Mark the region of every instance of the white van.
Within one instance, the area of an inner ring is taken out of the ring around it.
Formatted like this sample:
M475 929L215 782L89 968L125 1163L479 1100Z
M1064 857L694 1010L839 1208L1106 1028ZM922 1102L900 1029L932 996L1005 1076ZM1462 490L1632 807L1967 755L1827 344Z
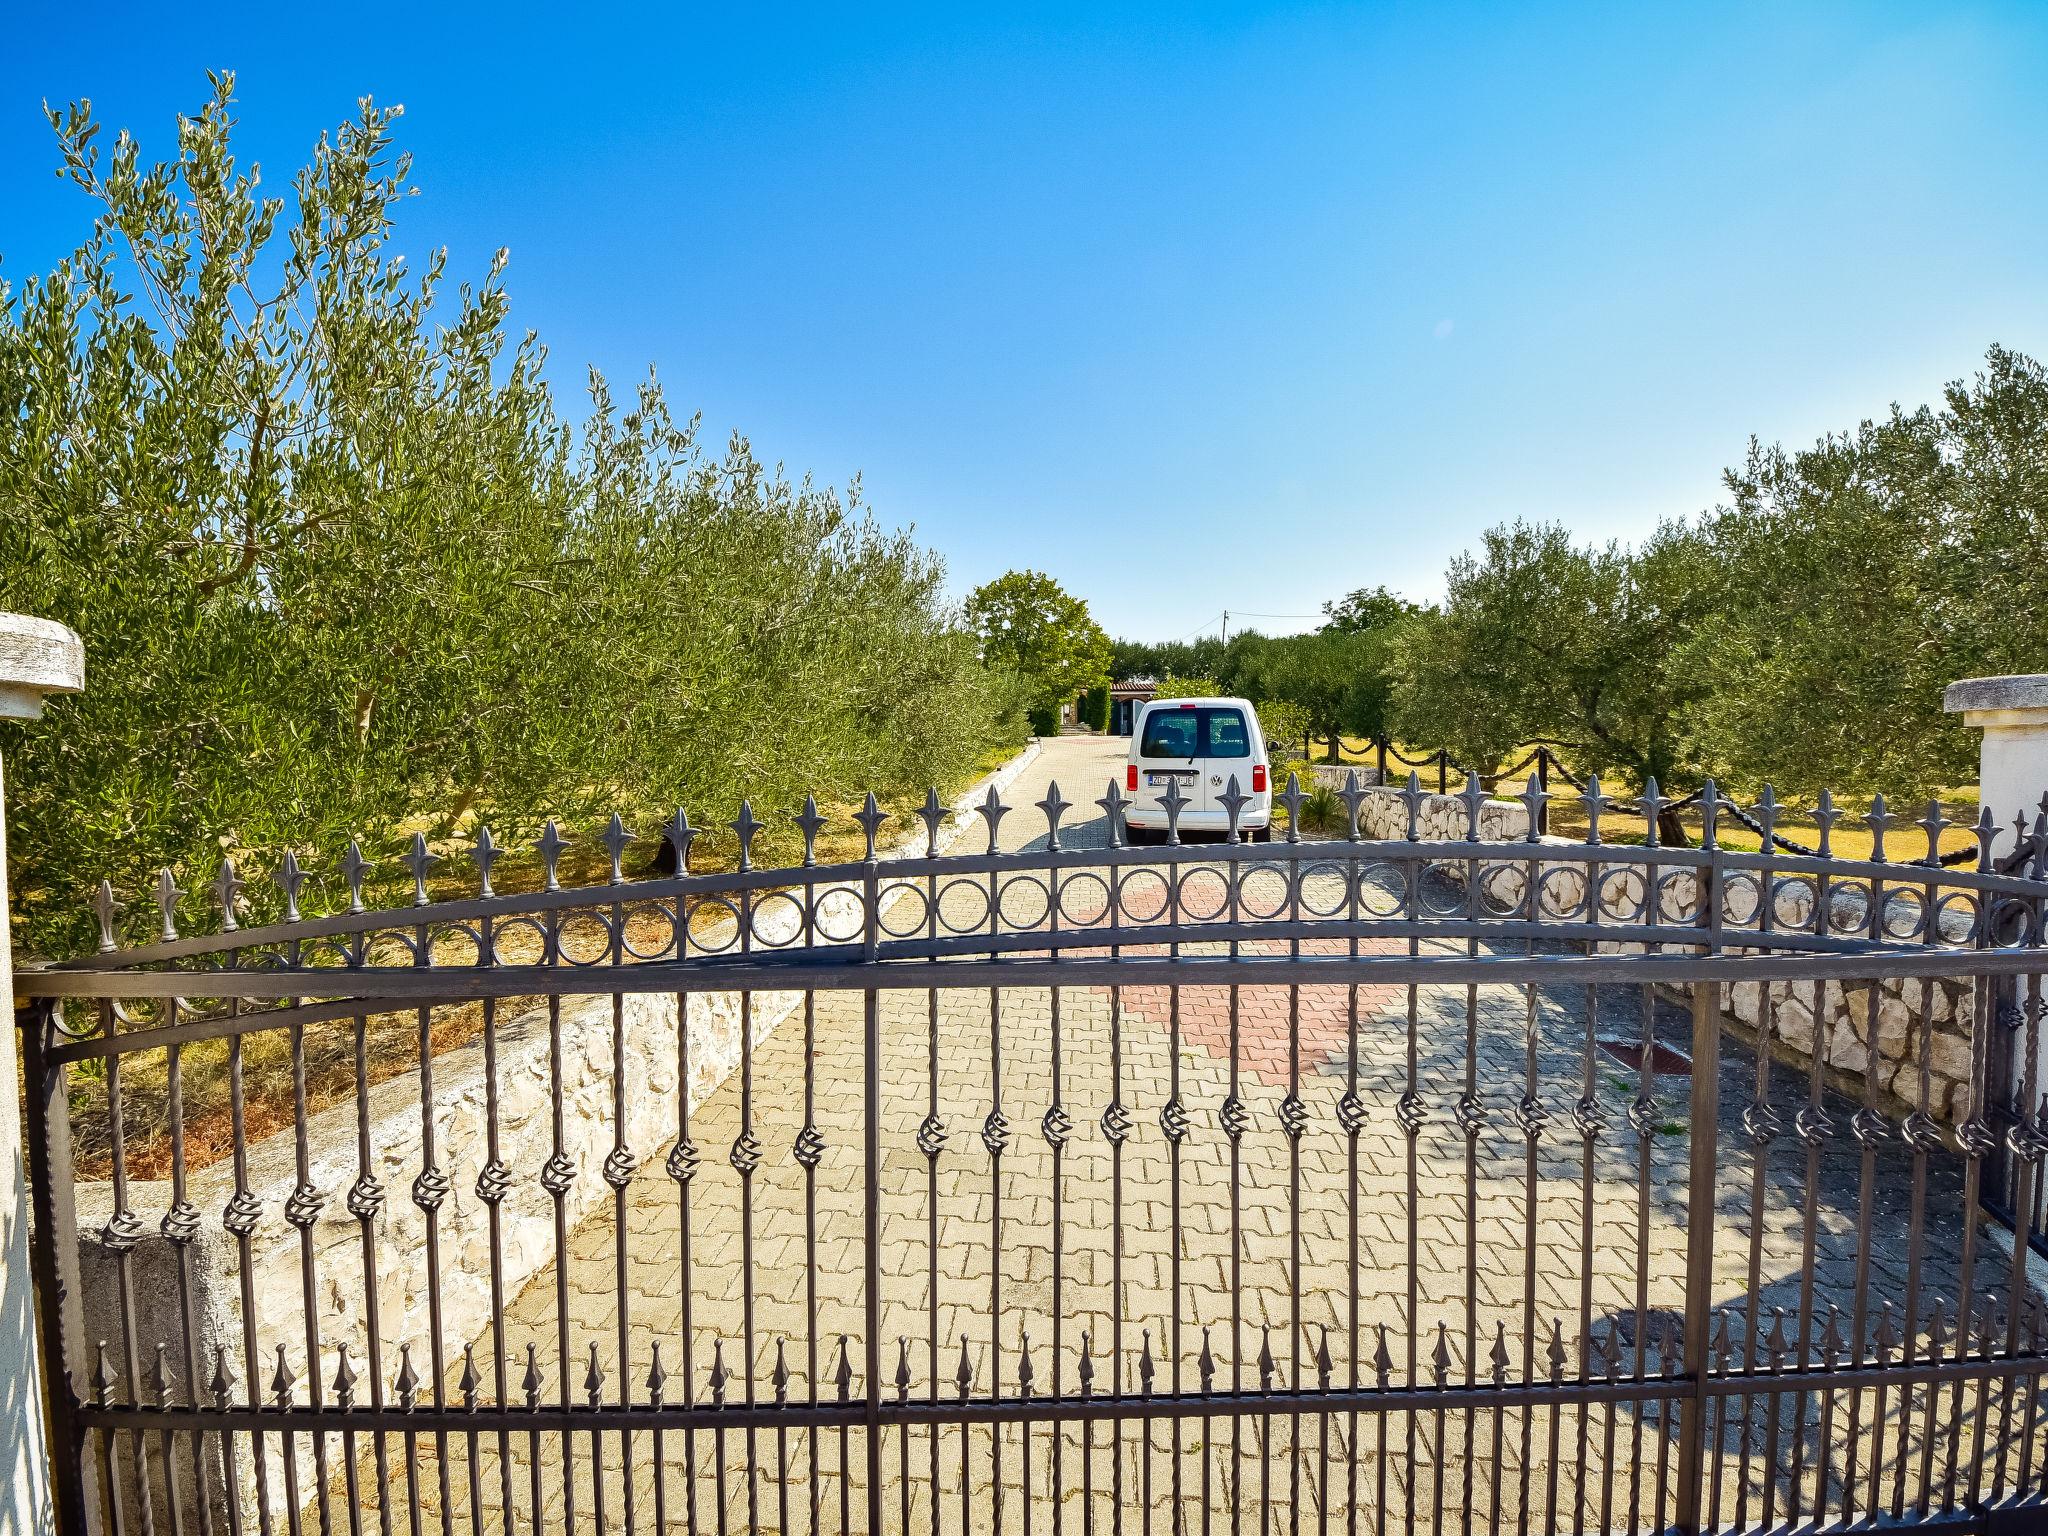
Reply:
M1231 820L1223 800L1233 776L1246 800L1237 819L1241 838L1264 841L1270 832L1271 790L1265 738L1253 705L1241 697L1157 700L1141 706L1133 727L1124 788L1131 798L1124 815L1131 844L1164 841L1168 819L1161 801L1175 782L1184 801L1177 828L1183 840L1193 831L1226 834Z

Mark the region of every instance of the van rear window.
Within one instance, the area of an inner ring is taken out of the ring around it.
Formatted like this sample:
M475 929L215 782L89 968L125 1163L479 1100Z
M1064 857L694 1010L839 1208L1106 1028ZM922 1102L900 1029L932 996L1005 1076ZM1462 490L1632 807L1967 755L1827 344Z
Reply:
M1140 744L1140 756L1148 758L1244 758L1250 755L1249 734L1244 716L1239 709L1206 707L1186 708L1171 707L1151 710L1146 717Z

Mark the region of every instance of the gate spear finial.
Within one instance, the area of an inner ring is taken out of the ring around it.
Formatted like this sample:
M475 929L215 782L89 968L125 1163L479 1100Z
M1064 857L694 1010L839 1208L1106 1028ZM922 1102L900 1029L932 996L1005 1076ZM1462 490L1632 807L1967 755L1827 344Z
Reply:
M818 811L814 794L807 793L801 812L793 819L803 838L802 867L814 867L816 863L816 838L826 821Z

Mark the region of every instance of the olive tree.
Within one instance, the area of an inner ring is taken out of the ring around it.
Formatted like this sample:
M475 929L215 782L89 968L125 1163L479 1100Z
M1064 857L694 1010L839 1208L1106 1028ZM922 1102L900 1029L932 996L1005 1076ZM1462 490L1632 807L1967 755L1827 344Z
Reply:
M138 894L159 864L196 889L223 853L261 862L362 837L374 855L416 827L437 836L487 814L508 832L551 812L657 818L687 794L699 819L717 819L747 790L771 807L793 807L804 790L898 789L957 776L1008 726L1001 682L981 667L933 555L873 522L858 498L766 471L740 437L708 454L650 380L623 409L595 377L588 417L575 425L558 413L537 340L511 332L503 251L469 283L452 283L440 252L415 266L393 244L411 168L394 140L399 110L363 102L276 197L233 151L232 77L218 76L201 111L179 121L176 155L151 164L126 132L108 146L88 102L51 113L61 167L92 212L85 238L52 272L0 290L0 606L60 618L86 639L93 686L56 706L49 726L14 737L17 907L31 948L74 945L89 883L101 875Z
M1689 785L1699 777L1685 728L1701 679L1674 658L1712 598L1714 557L1702 535L1681 523L1666 524L1641 546L1580 546L1560 525L1515 523L1487 531L1479 555L1461 554L1451 563L1443 606L1398 632L1393 712L1400 734L1412 741L1444 744L1462 762L1484 770L1518 744L1545 740L1585 767L1638 782L1654 776L1662 785ZM1683 839L1674 817L1661 830L1674 841Z
M1744 465L1726 478L1733 503L1707 519L1705 533L1721 556L1718 581L1679 655L1703 680L1691 722L1700 755L1719 775L1740 782L1917 794L1971 781L1977 755L1973 735L1941 709L1943 688L1960 676L2048 669L2048 416L2048 376L2032 359L1995 347L1975 380L1950 384L1941 407L1899 410L1796 451L1753 445Z

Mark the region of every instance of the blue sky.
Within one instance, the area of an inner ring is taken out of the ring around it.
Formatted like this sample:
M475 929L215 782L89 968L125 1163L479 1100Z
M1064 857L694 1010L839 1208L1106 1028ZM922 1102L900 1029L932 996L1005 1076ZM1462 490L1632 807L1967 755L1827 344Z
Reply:
M1439 592L1447 558L1506 517L1561 518L1585 537L1626 537L1711 504L1750 435L1802 442L1970 373L1991 341L2048 353L2048 5L1440 6L889 11L653 8L634 14L496 5L465 20L382 10L353 34L328 9L199 7L32 8L0 41L0 277L44 270L84 233L85 204L59 182L39 103L90 95L105 119L170 154L175 113L203 101L208 66L239 71L244 146L278 185L361 93L400 103L422 193L404 212L403 247L448 246L458 275L508 245L515 321L540 331L572 409L588 363L627 386L652 363L679 409L701 411L713 442L737 426L764 456L836 484L859 472L873 507L944 553L957 591L1018 565L1053 571L1117 634L1178 639L1219 614L1307 615L1348 588L1383 582L1420 599Z

